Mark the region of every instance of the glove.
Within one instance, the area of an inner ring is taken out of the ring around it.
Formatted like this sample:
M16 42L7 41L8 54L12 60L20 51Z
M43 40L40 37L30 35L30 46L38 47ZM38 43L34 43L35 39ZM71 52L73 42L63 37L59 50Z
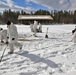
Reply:
M1 30L3 30L3 28L0 29Z
M9 44L9 42L4 43L7 44Z
M12 40L15 40L15 38L12 38Z
M9 39L9 37L7 35L7 39Z

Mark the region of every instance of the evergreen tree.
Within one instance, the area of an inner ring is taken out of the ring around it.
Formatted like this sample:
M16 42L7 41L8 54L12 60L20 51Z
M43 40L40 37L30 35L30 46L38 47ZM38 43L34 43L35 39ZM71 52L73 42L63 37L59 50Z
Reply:
M75 25L76 21L76 10L73 12L69 10L70 11L64 11L60 10L62 11L53 10L52 9L50 13L48 10L41 10L41 9L34 12L35 13L31 12L30 14L25 12L26 11L20 10L22 11L11 11L11 9L3 11L3 13L0 13L0 23L4 24L9 20L13 22L14 23L18 23L18 16L21 15L51 15L53 18L53 23L66 23L66 24L70 23L74 23Z

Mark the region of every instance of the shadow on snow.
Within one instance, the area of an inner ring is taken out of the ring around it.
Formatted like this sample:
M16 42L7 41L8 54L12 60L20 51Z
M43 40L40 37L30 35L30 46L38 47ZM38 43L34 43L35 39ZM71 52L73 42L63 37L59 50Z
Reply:
M31 61L35 61L33 62L36 63L40 62L44 63L53 68L57 68L58 66L59 65L54 62L48 59L38 56L34 54L31 54L26 51L21 52L23 53L17 53L17 54L25 57L30 58ZM27 54L26 55L26 53L27 53Z

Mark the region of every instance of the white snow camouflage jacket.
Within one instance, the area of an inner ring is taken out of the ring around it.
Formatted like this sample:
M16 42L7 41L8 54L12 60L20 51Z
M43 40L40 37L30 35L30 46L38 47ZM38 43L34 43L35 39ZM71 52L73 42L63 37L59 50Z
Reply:
M17 42L18 38L18 36L17 27L13 24L11 24L8 28L7 33L7 37L9 37L9 43L12 43ZM11 39L15 38L14 39L14 40Z

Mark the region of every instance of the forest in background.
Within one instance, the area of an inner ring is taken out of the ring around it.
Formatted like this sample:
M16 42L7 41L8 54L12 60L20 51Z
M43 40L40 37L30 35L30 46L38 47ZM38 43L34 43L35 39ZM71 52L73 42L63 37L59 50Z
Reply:
M68 10L70 11L64 11L60 10L62 11L53 10L52 9L50 13L48 10L41 10L41 9L34 12L28 13L27 13L24 11L23 10L19 11L11 11L11 9L10 9L8 10L3 11L3 13L0 13L0 24L4 24L9 20L16 24L18 24L18 16L21 15L48 15L52 16L53 20L53 22L51 23L56 24L63 24L61 23L68 24L76 24L76 10L72 12L73 11Z

